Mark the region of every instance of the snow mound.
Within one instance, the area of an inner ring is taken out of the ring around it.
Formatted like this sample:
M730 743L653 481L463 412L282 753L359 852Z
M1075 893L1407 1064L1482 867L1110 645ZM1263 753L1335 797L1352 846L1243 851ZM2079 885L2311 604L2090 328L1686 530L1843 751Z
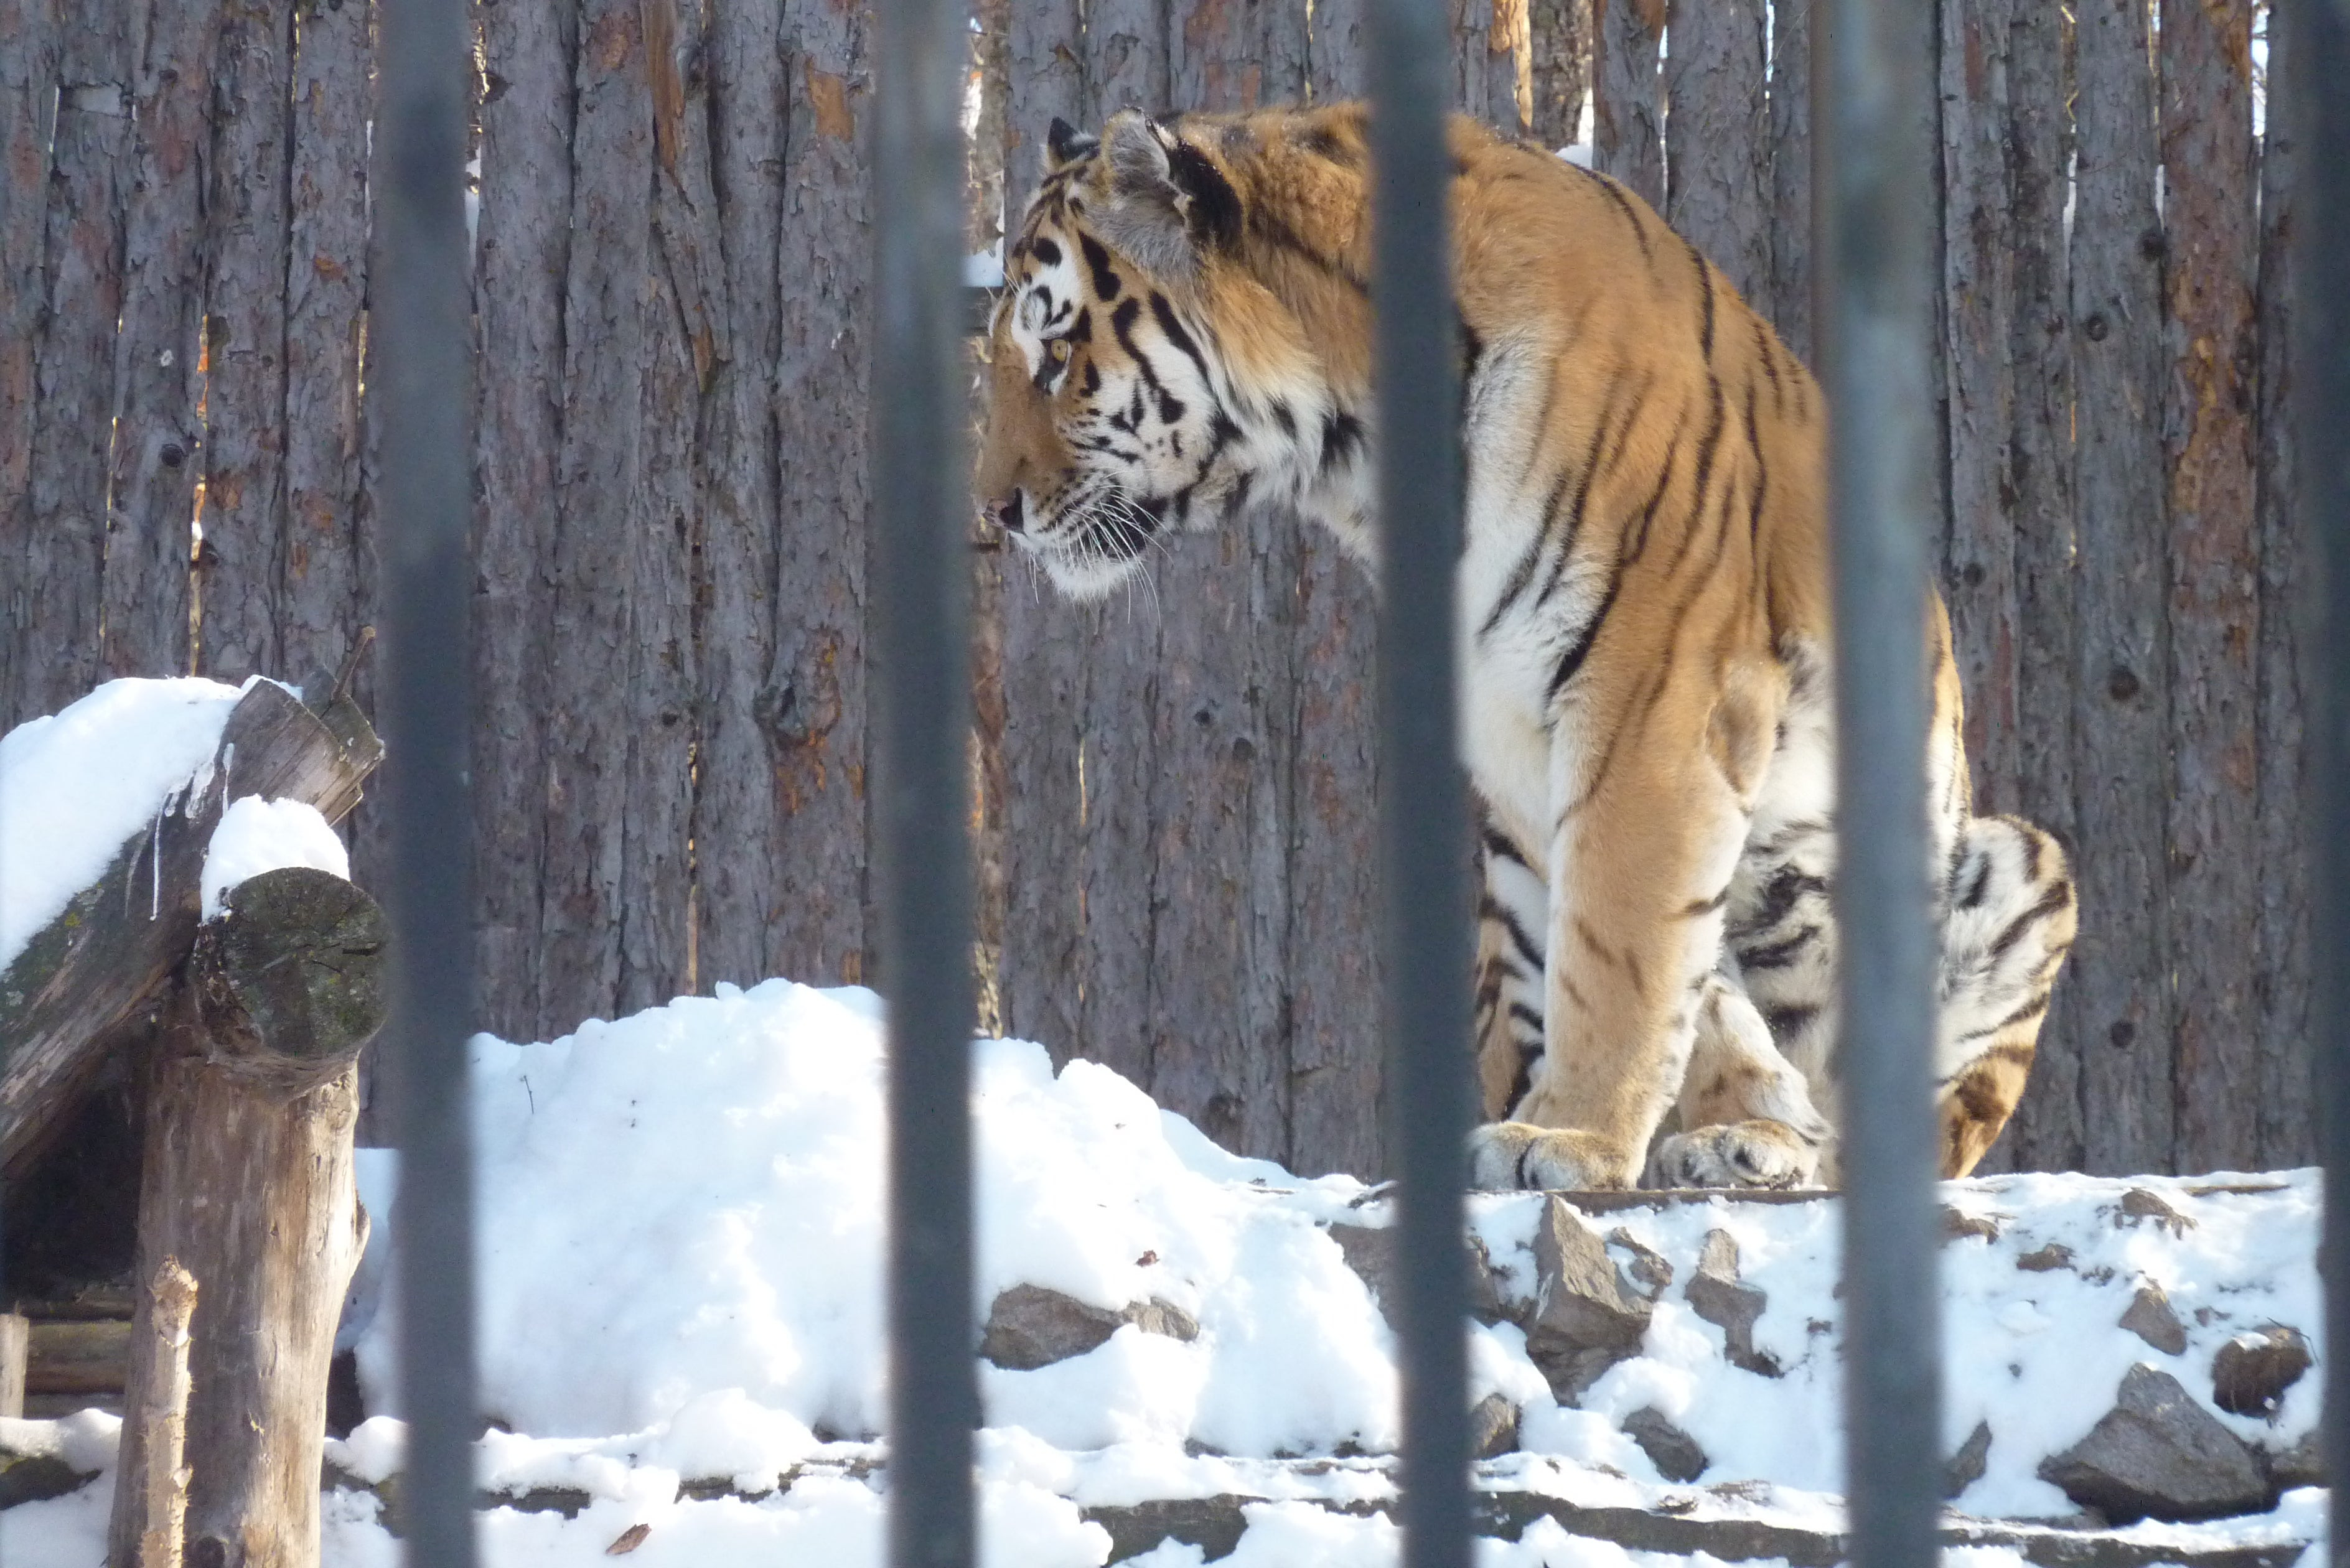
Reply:
M265 800L254 794L232 801L211 836L201 877L202 918L209 921L223 913L224 896L245 881L270 870L296 867L315 868L348 879L348 854L331 825L315 806L296 799Z

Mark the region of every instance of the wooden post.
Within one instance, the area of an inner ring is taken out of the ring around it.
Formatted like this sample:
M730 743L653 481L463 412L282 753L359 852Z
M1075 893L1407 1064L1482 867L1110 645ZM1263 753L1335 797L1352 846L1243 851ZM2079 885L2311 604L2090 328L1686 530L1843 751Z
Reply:
M29 1320L20 1315L0 1313L0 1418L18 1418L24 1415L29 1339Z
M383 916L370 898L341 878L310 868L265 872L230 892L226 915L202 928L151 1064L140 1230L142 1276L175 1257L202 1282L191 1348L186 1450L195 1471L188 1489L185 1536L191 1562L266 1568L316 1564L319 1547L318 1489L328 1375L337 1318L361 1240L352 1164L359 1051L382 1023ZM166 1459L142 1422L126 1424L108 1560L119 1568L151 1568L167 1560L148 1555L143 1477ZM140 1301L125 1409L144 1411L169 1374L155 1329L161 1305L151 1294Z
M200 912L199 877L211 834L231 799L250 794L302 800L338 821L359 801L362 783L380 760L381 748L366 720L343 695L353 672L347 666L333 699L314 713L294 693L270 681L255 682L227 720L208 786L182 801L123 846L103 877L76 897L64 913L36 936L0 978L0 1175L21 1178L126 1031L142 1031L196 935Z
M148 1356L153 1371L142 1403L127 1410L140 1433L143 1462L140 1475L124 1469L118 1478L118 1492L140 1516L140 1561L144 1568L181 1568L191 1471L185 1465L185 1432L190 1394L191 1325L198 1292L195 1279L177 1260L166 1257L151 1276L147 1293L151 1304Z

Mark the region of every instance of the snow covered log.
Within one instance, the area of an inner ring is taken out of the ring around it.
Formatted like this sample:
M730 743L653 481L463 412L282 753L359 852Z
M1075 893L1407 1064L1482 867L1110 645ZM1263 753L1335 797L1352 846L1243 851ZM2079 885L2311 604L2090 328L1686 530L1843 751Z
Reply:
M347 698L348 675L316 712L286 688L262 680L251 683L230 713L210 764L145 827L124 841L103 876L82 889L0 973L0 1175L20 1178L106 1058L128 1035L144 1031L162 1001L170 976L190 952L201 916L200 879L210 837L232 800L246 796L305 801L332 822L348 814L381 756L381 747L363 713Z
M189 1562L297 1563L317 1560L318 1488L328 1374L342 1298L365 1240L352 1168L359 1052L383 1023L384 917L371 898L338 876L306 867L266 870L228 892L224 915L202 926L156 1047L148 1086L140 1222L140 1278L156 1277L174 1260L198 1281L202 1297L187 1354L186 1454L201 1457L184 1502ZM128 1565L151 1564L147 1426L125 1425L109 1561ZM124 1408L140 1412L172 1374L166 1337L152 1331L160 1306L152 1292L140 1294Z

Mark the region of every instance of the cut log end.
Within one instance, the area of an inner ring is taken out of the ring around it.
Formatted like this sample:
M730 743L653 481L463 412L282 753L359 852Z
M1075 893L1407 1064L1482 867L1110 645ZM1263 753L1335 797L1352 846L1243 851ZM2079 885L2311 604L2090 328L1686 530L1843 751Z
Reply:
M209 1054L237 1070L285 1076L290 1088L306 1088L339 1070L371 1039L385 1021L383 961L388 928L381 909L367 893L338 876L307 867L286 867L259 875L229 892L225 915L201 929L192 961Z

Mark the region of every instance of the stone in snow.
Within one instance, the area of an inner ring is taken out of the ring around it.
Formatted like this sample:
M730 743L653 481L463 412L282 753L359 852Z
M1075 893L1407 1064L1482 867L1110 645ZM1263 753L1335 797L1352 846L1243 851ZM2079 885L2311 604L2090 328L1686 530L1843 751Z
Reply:
M2143 1363L2133 1366L2121 1382L2115 1406L2075 1447L2043 1460L2038 1472L2077 1503L2121 1524L2149 1517L2172 1521L2200 1520L2263 1510L2270 1503L2269 1486L2256 1453L2203 1407L2170 1376Z
M2185 1331L2161 1286L2150 1281L2139 1285L2131 1304L2118 1321L2119 1326L2134 1334L2151 1347L2171 1355L2183 1354L2188 1345Z
M1602 1239L1563 1199L1549 1198L1534 1235L1535 1302L1526 1325L1528 1355L1545 1375L1561 1403L1571 1404L1610 1366L1638 1352L1650 1316L1651 1303L1627 1283Z
M1754 1348L1752 1326L1767 1305L1766 1293L1740 1280L1738 1245L1728 1231L1716 1228L1706 1234L1696 1268L1684 1294L1697 1315L1724 1330L1727 1360L1744 1370L1774 1378L1783 1375L1776 1357Z
M1104 1344L1118 1327L1130 1323L1143 1331L1189 1342L1198 1335L1198 1323L1179 1307L1156 1300L1131 1303L1113 1312L1045 1288L1022 1282L1000 1293L993 1301L983 1334L981 1354L996 1366L1013 1370L1032 1370L1086 1353Z
M1992 1436L1988 1421L1980 1421L1966 1440L1946 1463L1944 1499L1954 1500L1985 1474Z
M2215 1405L2232 1414L2276 1420L2285 1394L2314 1364L2306 1338L2295 1328L2272 1324L2265 1328L2236 1336L2220 1348L2212 1365Z
M1667 1480L1684 1483L1696 1481L1705 1471L1710 1460L1695 1440L1652 1407L1645 1407L1624 1417L1620 1429L1639 1447Z
M1488 1395L1471 1410L1471 1454L1476 1459L1492 1459L1517 1450L1520 1414L1514 1403L1499 1391Z

